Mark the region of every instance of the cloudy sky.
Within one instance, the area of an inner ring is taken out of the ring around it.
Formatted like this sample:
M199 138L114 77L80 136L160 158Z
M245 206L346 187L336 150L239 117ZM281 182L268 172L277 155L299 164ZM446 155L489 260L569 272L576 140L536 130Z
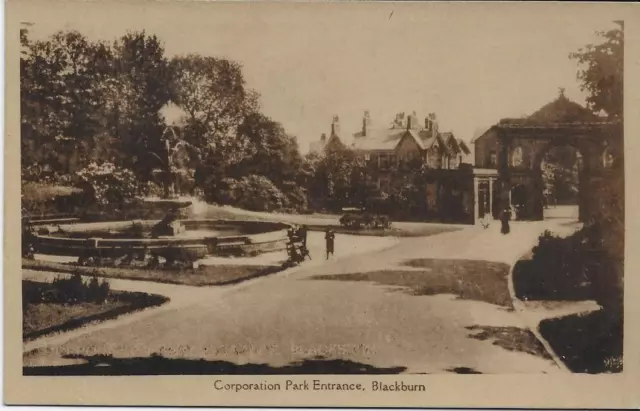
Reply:
M289 133L297 136L302 152L324 132L328 132L333 115L340 115L342 131L355 132L360 129L363 110L369 110L376 125L387 125L398 111L416 111L421 118L430 112L436 112L442 130L450 130L465 140L471 139L476 128L491 125L501 118L529 114L558 95L559 86L565 88L567 97L584 104L584 96L576 79L576 62L569 59L568 54L597 39L594 31L611 28L613 19L620 19L601 5L589 4L544 5L490 4L348 3L293 3L265 4L150 1L56 2L24 0L18 9L21 21L33 22L32 37L44 37L58 30L77 29L92 39L111 40L129 30L145 30L161 37L169 56L188 53L225 57L242 63L248 86L260 92L263 112L284 125Z

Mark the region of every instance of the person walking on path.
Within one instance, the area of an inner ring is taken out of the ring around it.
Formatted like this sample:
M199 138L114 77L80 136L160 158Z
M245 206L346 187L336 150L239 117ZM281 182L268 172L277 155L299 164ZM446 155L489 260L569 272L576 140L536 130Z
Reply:
M501 233L507 235L510 231L509 221L511 217L511 212L509 208L505 208L502 212L501 219Z
M327 228L325 233L326 249L326 258L328 261L330 253L333 257L334 253L334 245L335 235L333 231L331 229Z

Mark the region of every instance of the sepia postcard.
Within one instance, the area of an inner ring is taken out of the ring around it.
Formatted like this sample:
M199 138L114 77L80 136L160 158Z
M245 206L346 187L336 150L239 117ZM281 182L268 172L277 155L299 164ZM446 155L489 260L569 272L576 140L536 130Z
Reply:
M9 0L6 5L6 68L4 321L5 404L47 405L543 408L635 408L640 406L640 213L636 176L640 175L640 7L621 3L398 2L94 0Z

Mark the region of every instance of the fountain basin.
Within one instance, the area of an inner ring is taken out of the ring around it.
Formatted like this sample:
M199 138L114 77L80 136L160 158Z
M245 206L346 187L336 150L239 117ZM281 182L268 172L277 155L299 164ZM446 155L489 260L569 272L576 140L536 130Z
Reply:
M291 225L279 222L194 219L179 220L185 230L178 235L151 237L151 229L161 220L146 220L99 222L83 222L55 225L33 223L36 232L32 236L33 247L37 253L76 257L118 258L127 256L142 258L148 253L168 259L194 261L209 255L248 254L252 255L284 249L288 240L287 231Z

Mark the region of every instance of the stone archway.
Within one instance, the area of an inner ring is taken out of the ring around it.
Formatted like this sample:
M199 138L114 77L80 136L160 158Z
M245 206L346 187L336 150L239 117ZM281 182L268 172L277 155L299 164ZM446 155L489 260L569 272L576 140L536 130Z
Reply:
M572 146L581 154L582 168L580 173L578 201L580 221L587 221L598 210L594 199L597 195L594 183L606 176L606 168L613 164L611 147L619 145L622 139L620 123L601 123L532 125L520 124L498 125L496 128L500 153L499 166L499 182L501 189L501 199L505 207L514 206L512 189L517 188L520 192L518 201L522 211L521 218L527 220L543 220L544 201L541 164L545 154L553 147L562 146Z
M565 176L566 187L574 183L577 190L572 199L572 203L576 205L582 210L583 214L588 214L588 208L589 204L588 193L589 189L585 184L588 180L587 174L585 170L583 153L589 153L592 142L585 140L581 140L561 138L562 139L551 139L546 145L541 147L532 165L532 173L539 181L536 185L536 189L541 191L541 197L543 205L542 210L543 216L546 205L553 205L557 207L558 203L566 205L563 201L567 198L558 197L559 192L553 192L547 197L544 192L547 186L548 181L545 181L545 166L542 165L547 162L547 155L554 153L562 153L571 156L572 166L577 168L577 175ZM548 164L562 165L567 166L566 162L563 164L562 158L557 158L552 161ZM555 200L548 203L550 199ZM575 168L572 172L576 172Z
M528 117L515 119L504 119L473 140L475 147L475 169L497 169L496 193L500 211L511 207L512 188L522 186L527 195L522 208L522 218L529 220L542 220L544 211L543 182L540 164L545 154L553 146L573 146L582 156L582 170L579 185L579 219L584 222L594 218L610 206L607 197L623 198L624 192L607 193L607 187L624 179L623 154L623 125L621 120L598 117L582 106L569 100L562 93L557 99L546 105Z

